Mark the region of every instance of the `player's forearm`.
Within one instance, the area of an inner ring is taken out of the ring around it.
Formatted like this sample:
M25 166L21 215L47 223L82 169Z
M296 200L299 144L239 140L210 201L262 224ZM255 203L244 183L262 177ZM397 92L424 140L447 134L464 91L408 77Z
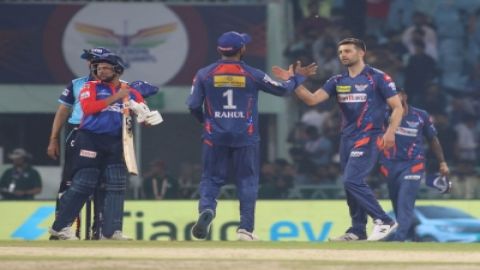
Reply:
M318 104L324 101L328 98L328 95L321 89L317 90L315 93L311 93L307 88L305 88L302 84L295 89L295 93L298 97L300 99L305 103L310 106L313 106Z
M390 118L390 122L389 124L386 132L389 133L394 134L401 122L401 120L403 116L403 111L404 113L402 106L395 106L392 111L391 117Z
M59 136L60 132L70 113L70 109L66 106L62 104L58 107L58 108L53 121L51 133L50 138L50 140L57 140Z
M438 139L438 137L435 137L431 140L430 145L430 146L433 152L439 163L439 164L444 163L445 163L445 160L443 150L440 143Z

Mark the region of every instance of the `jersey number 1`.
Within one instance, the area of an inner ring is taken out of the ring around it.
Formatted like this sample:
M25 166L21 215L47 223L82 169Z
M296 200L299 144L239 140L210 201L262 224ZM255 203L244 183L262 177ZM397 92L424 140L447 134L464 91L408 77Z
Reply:
M233 104L233 89L229 89L223 93L223 97L227 97L227 105L224 105L223 108L226 109L235 109L237 108L236 105Z

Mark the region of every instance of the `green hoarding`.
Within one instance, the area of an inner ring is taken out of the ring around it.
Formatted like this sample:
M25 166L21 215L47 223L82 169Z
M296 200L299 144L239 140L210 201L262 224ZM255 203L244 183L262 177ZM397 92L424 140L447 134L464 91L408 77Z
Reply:
M350 224L346 202L337 200L333 201L322 200L316 201L261 201L257 203L255 232L262 240L271 241L326 241L330 236L341 234ZM124 221L124 233L138 240L191 240L190 230L197 217L197 203L193 201L128 201L125 208ZM52 225L54 214L54 202L14 202L2 201L0 205L0 212L3 216L0 220L0 240L16 239L25 240L43 240L48 239L48 227ZM213 223L210 240L235 240L235 231L238 225L239 218L238 201L219 201L216 218ZM480 201L419 201L416 205L434 205L447 206L461 209L476 217L480 217ZM391 208L389 201L381 201L382 205L388 212Z

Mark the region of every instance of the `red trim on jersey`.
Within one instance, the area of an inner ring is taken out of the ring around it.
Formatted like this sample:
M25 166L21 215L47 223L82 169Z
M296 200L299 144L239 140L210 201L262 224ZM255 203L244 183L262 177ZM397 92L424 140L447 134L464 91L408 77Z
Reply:
M213 146L213 143L209 140L205 139L204 138L203 143L208 145L209 146Z
M380 168L380 172L386 177L388 176L389 172L387 168L382 165Z
M420 164L417 164L411 167L411 171L412 173L416 173L424 169L424 164L422 163L418 163Z
M363 138L359 140L356 141L354 145L354 148L358 148L369 143L370 141L370 137L367 137Z
M235 64L228 63L224 64L219 64L211 73L211 75L222 74L242 75L246 75L246 72L240 64Z
M80 102L82 109L83 112L85 116L97 113L101 111L108 106L108 105L105 100L96 100L96 90L97 84L101 82L99 81L89 81L91 82L86 82L80 93Z

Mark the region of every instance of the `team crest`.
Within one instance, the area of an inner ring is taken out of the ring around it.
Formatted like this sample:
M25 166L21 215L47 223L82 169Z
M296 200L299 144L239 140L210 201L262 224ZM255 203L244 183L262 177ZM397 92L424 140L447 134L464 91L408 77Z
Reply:
M407 121L406 120L407 125L412 128L417 128L419 124L419 122Z
M355 84L355 89L358 91L364 91L368 86L368 84Z

